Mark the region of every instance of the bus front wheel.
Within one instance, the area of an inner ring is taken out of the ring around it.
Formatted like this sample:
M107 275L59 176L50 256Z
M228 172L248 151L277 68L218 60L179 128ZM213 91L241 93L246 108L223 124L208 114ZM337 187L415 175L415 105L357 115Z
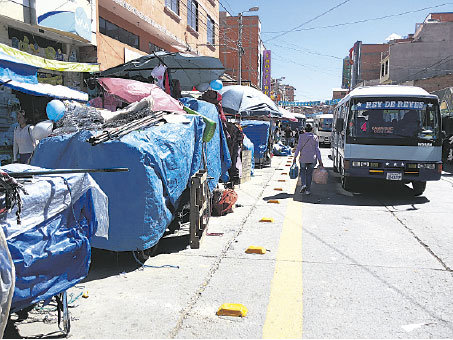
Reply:
M343 189L347 191L350 191L352 188L352 178L345 176L345 172L343 168L341 168L341 184Z
M414 195L417 196L422 195L426 188L426 182L424 181L413 181L412 184Z

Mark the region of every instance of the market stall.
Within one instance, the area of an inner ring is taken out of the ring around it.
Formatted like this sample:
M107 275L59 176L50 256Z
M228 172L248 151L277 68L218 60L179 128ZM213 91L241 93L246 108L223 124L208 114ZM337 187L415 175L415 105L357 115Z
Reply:
M107 238L109 226L107 204L107 198L89 174L51 174L18 178L13 177L26 172L47 170L41 168L20 164L12 164L0 168L2 194L0 206L1 227L15 268L15 283L10 312L16 312L42 301L48 301L53 297L59 295L85 278L88 273L91 256L91 246L90 241L92 237Z

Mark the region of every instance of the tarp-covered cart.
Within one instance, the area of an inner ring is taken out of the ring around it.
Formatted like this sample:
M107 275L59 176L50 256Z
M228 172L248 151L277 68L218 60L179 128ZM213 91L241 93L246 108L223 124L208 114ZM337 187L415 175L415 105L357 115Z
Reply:
M271 123L270 121L252 120L244 120L240 122L244 133L253 144L254 146L254 156L255 166L263 166L270 163L270 152L269 143L270 135Z
M142 127L117 138L108 140L93 146L88 142L101 131L83 129L76 133L59 135L45 139L39 144L31 161L35 165L46 165L53 168L97 168L128 167L130 172L117 174L113 177L100 173L92 175L109 199L109 213L110 221L108 238L93 236L92 247L114 251L133 251L144 259L147 255L143 252L156 245L174 218L180 203L182 193L186 190L192 176L206 165L209 177L209 186L211 190L216 186L220 178L228 169L229 156L224 137L219 128L219 117L214 104L200 102L197 106L195 102L188 101L187 105L199 110L201 115L191 115L182 110L183 106L179 103L183 114L170 114L162 111L163 117L158 124ZM214 125L209 141L204 145L203 140L207 125L202 116L208 117ZM152 95L141 100L157 105L163 97L158 98ZM206 162L203 162L203 149L206 156ZM149 115L158 114L151 109ZM169 100L177 101L168 96ZM176 122L171 121L176 118Z
M42 301L48 302L53 297L58 296L60 309L66 313L64 331L69 332L69 320L67 311L64 307L65 291L85 278L88 273L91 256L90 238L95 235L100 238L107 238L109 225L106 196L90 176L86 173L78 174L73 173L38 176L15 181L20 184L24 190L19 192L20 200L15 196L11 185L2 186L1 217L1 228L6 238L7 246L15 267L15 285L10 312L17 312ZM10 164L0 169L7 173L15 172L20 173L47 169L20 164ZM14 196L17 201L11 207Z

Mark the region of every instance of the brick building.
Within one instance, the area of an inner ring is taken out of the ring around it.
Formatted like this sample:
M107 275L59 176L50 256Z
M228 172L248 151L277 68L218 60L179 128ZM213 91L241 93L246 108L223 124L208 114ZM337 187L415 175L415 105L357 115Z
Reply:
M349 57L351 65L350 90L360 84L365 84L370 81L375 81L379 83L381 66L381 54L387 52L389 48L389 44L363 44L362 41L357 41L350 50Z
M261 89L261 78L262 54L264 50L264 46L261 40L261 24L258 16L242 16L243 25L242 34L242 44L244 52L242 56L242 83L252 85ZM220 40L219 57L226 70L225 72L233 78L238 79L239 73L238 41L239 33L239 16L231 16L226 12L220 11Z
M98 0L99 26L97 37L98 42L97 51L97 58L102 70L109 68L155 51L164 50L174 52L187 52L200 55L219 57L218 45L219 37L218 25L219 21L219 0L165 0L159 1L127 0Z
M435 88L437 83L453 87L453 83L444 82L453 72L453 13L431 13L426 18L424 22L416 25L415 33L411 35L411 39L405 41L399 40L390 43L388 54L383 54L381 61L381 75L380 82L383 84L398 84L408 82L427 84L427 89Z

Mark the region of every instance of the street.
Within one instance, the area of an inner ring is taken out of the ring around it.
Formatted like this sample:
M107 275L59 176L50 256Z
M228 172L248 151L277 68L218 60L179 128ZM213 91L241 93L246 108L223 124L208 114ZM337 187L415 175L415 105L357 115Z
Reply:
M313 186L311 196L299 194L297 181L289 179L288 157L273 157L272 167L257 169L251 180L236 187L239 197L234 213L219 217L211 217L208 229L199 249L188 249L188 226L162 239L155 255L146 261L146 267L140 266L129 253L113 253L93 249L92 263L88 277L69 291L71 322L70 338L348 338L453 338L453 303L450 295L453 290L453 231L451 227L453 200L453 172L444 172L441 181L428 183L425 194L414 198L408 185L361 182L353 192L344 191L328 157L330 149L322 148L323 163L329 170L329 184ZM57 329L56 314L48 307L32 310L28 319L11 325L4 337L51 337ZM244 318L215 315L222 303L240 303L249 310ZM265 247L266 254L246 254L245 250L251 245ZM258 222L263 218L274 219L269 222ZM80 296L83 291L87 292L87 299ZM275 199L279 203L267 203Z

